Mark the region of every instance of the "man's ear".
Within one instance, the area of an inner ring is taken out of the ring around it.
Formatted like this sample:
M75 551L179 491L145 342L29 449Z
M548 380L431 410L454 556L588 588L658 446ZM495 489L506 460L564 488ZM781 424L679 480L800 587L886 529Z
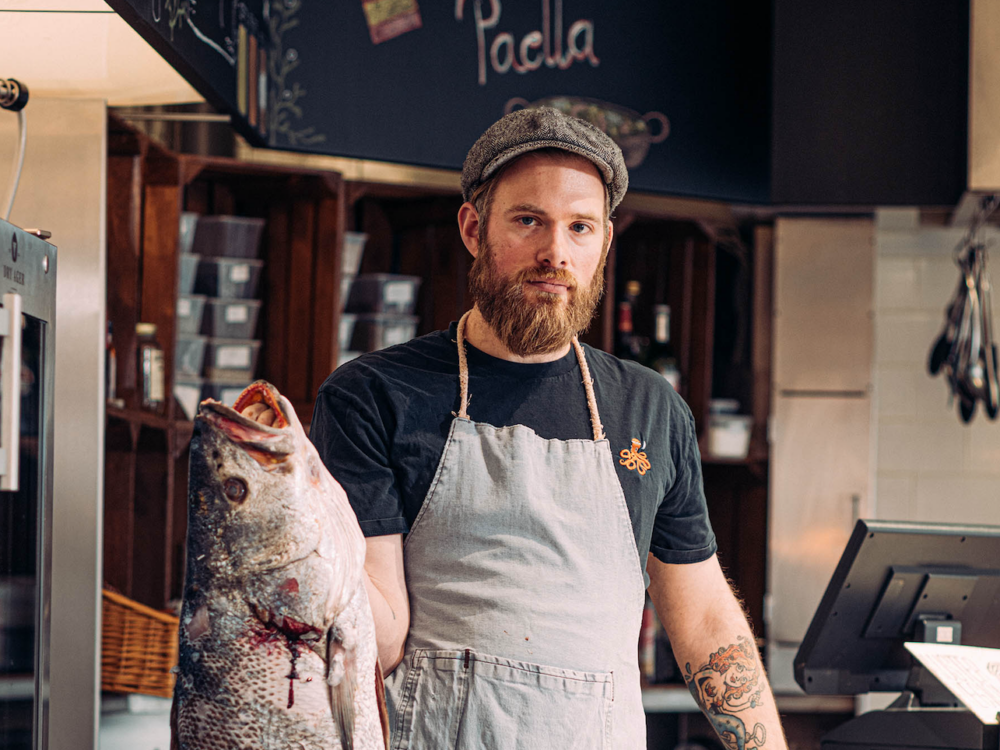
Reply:
M473 257L477 257L479 249L479 215L474 205L470 202L464 202L460 208L458 214L458 221L461 237L466 247Z

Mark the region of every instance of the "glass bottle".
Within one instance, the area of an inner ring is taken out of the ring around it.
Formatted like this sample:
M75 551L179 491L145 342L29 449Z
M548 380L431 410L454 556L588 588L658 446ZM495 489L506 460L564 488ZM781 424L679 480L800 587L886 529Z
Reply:
M111 321L107 321L106 340L106 401L114 404L117 400L116 386L117 382L117 363L116 350L113 338L113 325Z
M157 325L149 323L136 323L140 407L155 412L161 412L164 404L165 392L164 360L163 351L156 338Z
M634 315L639 294L642 288L639 281L629 281L626 285L626 298L618 303L617 331L615 353L620 358L642 361L642 355L643 341L634 333Z
M663 304L654 305L654 341L650 349L648 363L650 367L658 372L670 383L674 390L679 391L681 378L681 374L676 356L670 341L670 306Z

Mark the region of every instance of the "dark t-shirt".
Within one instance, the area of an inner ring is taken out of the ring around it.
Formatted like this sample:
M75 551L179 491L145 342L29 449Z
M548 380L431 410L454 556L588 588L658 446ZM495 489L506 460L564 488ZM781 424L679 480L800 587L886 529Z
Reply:
M407 533L421 507L438 464L460 400L455 322L448 331L439 331L391 348L368 353L337 368L320 387L309 435L333 476L342 484L366 536ZM708 517L693 417L686 403L657 372L621 359L584 345L594 385L597 404L626 501L643 569L648 551L666 563L687 563L707 560L717 549ZM544 439L592 439L593 433L580 368L573 350L557 361L539 364L516 363L498 359L468 345L470 419L499 427L517 424L528 426ZM633 440L648 462L648 469L640 475L641 463L621 456L633 449Z

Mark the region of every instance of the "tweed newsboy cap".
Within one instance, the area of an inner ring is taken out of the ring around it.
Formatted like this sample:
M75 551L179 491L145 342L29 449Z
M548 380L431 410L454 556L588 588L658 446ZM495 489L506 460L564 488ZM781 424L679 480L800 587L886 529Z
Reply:
M564 114L552 108L543 107L517 110L507 114L486 130L469 151L463 166L462 181L463 198L468 202L477 188L505 164L529 151L546 148L557 148L580 155L593 163L602 175L609 192L611 211L615 209L625 195L628 185L628 175L621 149L612 139L597 127L581 119Z

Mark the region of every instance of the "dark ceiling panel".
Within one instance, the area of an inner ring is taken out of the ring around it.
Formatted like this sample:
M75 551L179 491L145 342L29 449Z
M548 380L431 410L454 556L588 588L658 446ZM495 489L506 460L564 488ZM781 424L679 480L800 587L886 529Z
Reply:
M965 0L843 0L836 2L813 0L776 0L774 27L772 202L779 204L898 205L954 205L966 187L966 172L969 3Z

